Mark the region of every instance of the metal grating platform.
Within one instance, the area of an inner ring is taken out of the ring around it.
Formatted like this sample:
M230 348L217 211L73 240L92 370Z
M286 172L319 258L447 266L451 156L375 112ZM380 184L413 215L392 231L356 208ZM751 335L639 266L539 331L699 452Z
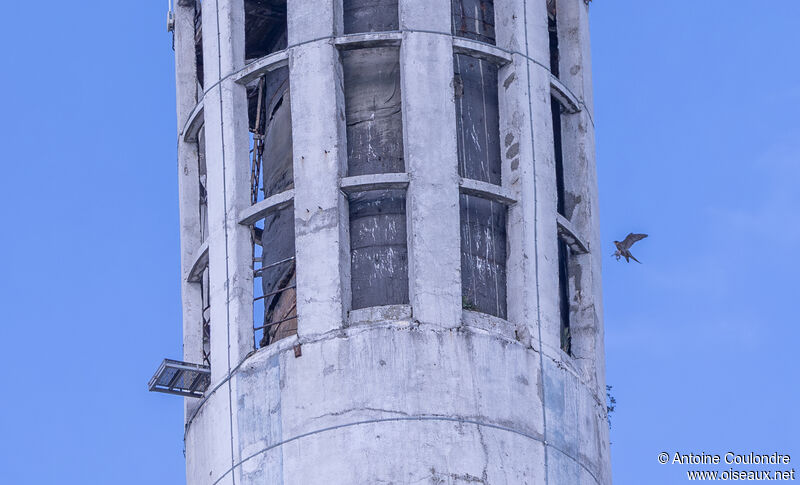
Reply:
M150 391L174 394L189 397L202 397L210 382L210 370L208 366L177 361L168 359L164 359L155 374L151 379L148 385Z

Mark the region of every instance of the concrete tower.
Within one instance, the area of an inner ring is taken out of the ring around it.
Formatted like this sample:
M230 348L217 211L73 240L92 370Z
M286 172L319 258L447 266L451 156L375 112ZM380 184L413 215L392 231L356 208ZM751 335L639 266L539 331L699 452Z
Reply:
M206 383L161 377L166 389L186 394L185 446L188 484L558 484L611 484L605 380L588 10L585 0L202 0L177 0L174 8L183 291L184 361L210 374Z

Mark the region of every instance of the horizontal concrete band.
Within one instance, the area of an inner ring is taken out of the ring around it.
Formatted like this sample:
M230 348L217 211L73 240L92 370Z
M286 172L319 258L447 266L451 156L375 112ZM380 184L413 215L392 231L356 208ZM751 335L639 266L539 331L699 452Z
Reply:
M296 336L283 339L270 346L260 349L249 354L205 392L204 396L194 410L185 425L184 440L196 417L205 406L209 399L233 377L239 374L242 367L246 365L253 358L268 359L275 355L285 352L293 352L293 347L299 343L305 346L338 338L349 338L357 334L388 328L395 328L402 327L410 329L423 327L433 333L439 333L440 328L424 324L412 324L403 320L391 322L378 323L371 321L354 324L319 335L312 339L305 339L301 340ZM543 355L557 366L577 379L578 383L590 391L589 393L599 408L605 409L604 396L597 395L594 388L585 380L565 361L561 359L561 349L553 349L545 345ZM479 326L466 317L462 322L461 329L475 336L488 336L501 340L507 344L522 346L531 351L538 352L535 348L525 346L522 342L508 337L499 331L485 326ZM386 309L390 307L374 307L363 311ZM509 322L495 317L489 317L493 320L502 321L509 325L513 325ZM405 305L399 305L394 307L405 307ZM476 312L466 312L472 314Z
M548 442L539 435L535 435L511 428L495 424L478 421L473 419L423 415L417 416L382 418L358 421L322 428L304 433L281 441L249 455L235 464L216 479L213 483L217 484L236 469L246 462L266 452L289 443L311 436L340 429L363 425L396 422L416 422L425 421L452 422L460 424L469 424L484 428L492 429L515 434L534 441L541 443L546 447L552 448L573 461L587 472L594 479L595 483L600 484L596 474L577 457L558 447Z
M365 34L354 34L342 36L330 36L317 38L291 45L284 50L266 56L251 62L241 69L225 75L205 89L189 118L181 134L185 141L192 141L200 125L199 120L203 113L203 100L206 94L228 79L233 79L237 82L247 82L265 73L287 65L289 51L297 47L318 42L332 42L341 49L365 48L375 45L399 43L403 32L431 34L445 36L453 39L454 52L473 55L503 65L511 62L514 56L521 57L550 73L549 65L541 61L528 56L523 52L501 48L493 45L456 36L451 33L436 31L405 29L400 31ZM594 121L584 102L578 98L565 86L556 80L552 82L554 95L573 112L584 111L594 127Z

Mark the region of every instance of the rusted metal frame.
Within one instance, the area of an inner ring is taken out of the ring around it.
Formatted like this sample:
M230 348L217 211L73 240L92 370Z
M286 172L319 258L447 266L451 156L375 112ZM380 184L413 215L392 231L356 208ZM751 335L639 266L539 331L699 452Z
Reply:
M258 194L260 186L260 176L264 146L264 134L261 128L261 117L263 106L264 89L267 75L263 75L259 80L256 113L256 117L253 130L251 130L253 137L253 143L251 169L251 179L250 183L251 189L251 204L258 202Z
M254 270L254 275L258 276L259 274L265 270L285 263L295 261L295 257L291 257L280 261L275 262Z
M205 318L205 313L206 309L210 309L210 305L201 311L202 335L203 341L203 345L201 351L204 363L207 365L210 365L210 349L208 353L205 350L205 343L207 339L210 343L210 318Z
M179 380L183 373L183 371L181 370L176 370L175 374L173 376L167 384L166 387L170 390L174 390L178 380Z
M295 319L297 319L297 315L293 315L295 316L288 317L262 326L256 327L255 326L254 331L262 330L272 326L277 325L281 323Z
M204 377L204 375L199 373L197 375L188 389L190 393L191 393L195 394L197 386L201 383Z
M196 390L196 384L198 384L204 380L204 376L210 375L210 371L208 366L188 363L168 359L164 359L154 375L148 383L148 390L153 391L192 397L201 397L203 393ZM200 376L200 381L194 380L192 384L195 388L191 390L184 390L189 388L175 389L175 385L180 377L185 371L196 372ZM166 385L158 384L159 378L167 367L177 371Z
M256 301L267 298L291 289L294 289L298 286L294 285L292 285L274 291L258 297L255 297L253 301L255 302Z
M159 392L163 393L172 394L185 397L192 397L199 398L203 396L203 393L196 391L190 393L187 391L180 391L167 389L167 388L156 387L150 390L152 391Z
M492 23L489 22L481 16L472 17L464 7L463 1L451 1L451 12L452 32L454 36L465 38L472 39L472 36L487 40L479 40L493 45L496 40L496 26L494 22L494 16L491 17ZM476 31L468 30L468 24L478 21L484 24L484 30L476 29ZM491 25L494 37L486 35L485 25ZM486 6L488 2L480 0L480 9L485 13L487 9ZM494 8L492 5L492 13L494 13Z

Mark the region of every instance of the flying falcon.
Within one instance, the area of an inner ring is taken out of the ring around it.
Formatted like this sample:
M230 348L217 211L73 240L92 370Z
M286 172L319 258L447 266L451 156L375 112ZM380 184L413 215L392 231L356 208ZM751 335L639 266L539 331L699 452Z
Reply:
M629 263L629 258L641 264L630 252L630 248L638 241L647 237L647 234L641 234L629 233L622 242L618 241L614 241L617 251L613 255L618 260L623 256Z

